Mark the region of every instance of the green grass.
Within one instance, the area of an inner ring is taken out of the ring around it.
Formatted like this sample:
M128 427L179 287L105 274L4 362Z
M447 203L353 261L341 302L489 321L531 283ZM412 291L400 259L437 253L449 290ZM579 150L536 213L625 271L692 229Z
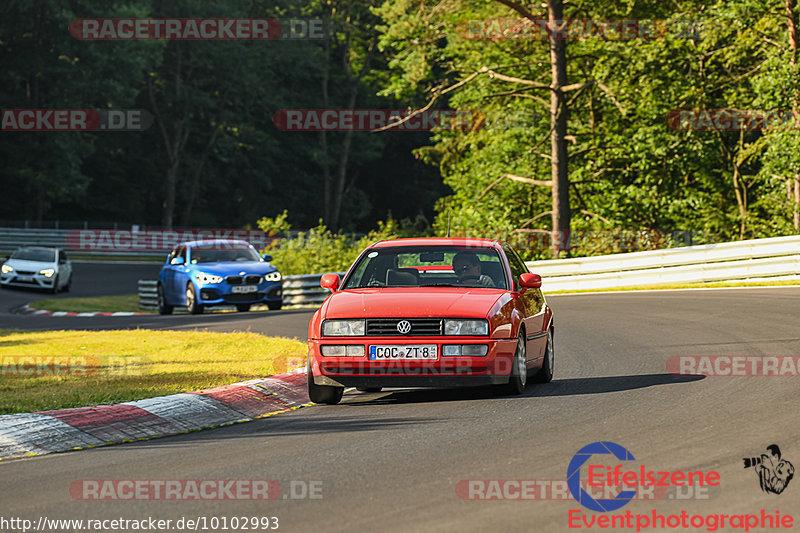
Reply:
M79 312L155 312L153 311L141 310L138 306L138 294L132 294L130 295L121 295L97 297L66 298L54 299L48 299L36 301L30 304L31 307L39 310L54 311Z
M800 280L780 280L778 281L748 282L737 281L733 282L686 283L684 284L669 284L638 286L609 288L554 291L547 291L545 286L545 295L584 293L650 290L680 289L701 288L740 287L779 286L800 286Z
M266 376L285 371L305 364L307 349L305 343L294 339L269 337L247 332L228 333L138 330L100 331L56 331L28 332L17 330L0 330L0 414L16 413L116 403L203 389Z

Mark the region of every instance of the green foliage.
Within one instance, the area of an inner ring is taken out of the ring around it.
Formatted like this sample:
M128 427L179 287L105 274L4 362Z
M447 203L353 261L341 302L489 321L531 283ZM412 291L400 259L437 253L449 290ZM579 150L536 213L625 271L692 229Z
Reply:
M285 221L289 213L285 211L276 217L262 217L257 224L260 230L280 237L271 242L262 252L273 255L273 262L283 275L295 275L346 271L364 248L378 241L403 237L420 236L419 225L406 219L399 223L390 217L386 222L379 221L376 228L361 237L332 231L320 220L317 226L305 232L290 232L291 226Z

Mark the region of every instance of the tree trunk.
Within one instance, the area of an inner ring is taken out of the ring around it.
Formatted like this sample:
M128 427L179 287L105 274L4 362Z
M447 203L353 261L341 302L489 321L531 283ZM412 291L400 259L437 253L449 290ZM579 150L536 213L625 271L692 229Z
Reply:
M327 132L323 129L320 133L319 141L321 154L320 163L322 168L323 188L323 219L327 225L331 223L331 181L329 161ZM330 43L332 38L333 32L331 34L325 42L325 62L322 75L322 105L323 109L328 109L329 103L329 86L330 60Z
M550 50L552 81L551 86L551 154L552 204L553 256L557 258L562 250L567 250L568 246L570 226L570 217L568 167L566 136L567 130L567 107L565 95L561 88L567 84L566 42L564 33L555 30L563 24L563 9L562 0L548 0L548 11L550 27Z

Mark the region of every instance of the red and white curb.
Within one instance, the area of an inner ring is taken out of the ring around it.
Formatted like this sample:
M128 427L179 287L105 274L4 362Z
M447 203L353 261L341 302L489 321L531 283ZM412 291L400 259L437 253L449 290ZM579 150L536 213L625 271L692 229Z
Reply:
M311 404L306 391L306 374L304 368L274 376L198 391L116 404L0 416L0 460L21 457L35 456L167 436L246 421L292 410Z
M130 312L75 312L53 311L38 310L33 308L26 304L11 311L18 314L29 315L63 317L85 317L108 316L120 317L127 316L150 315L152 313Z

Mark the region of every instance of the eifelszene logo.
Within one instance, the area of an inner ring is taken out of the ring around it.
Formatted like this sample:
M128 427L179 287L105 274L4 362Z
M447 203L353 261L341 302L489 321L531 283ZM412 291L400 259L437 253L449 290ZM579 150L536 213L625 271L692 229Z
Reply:
M789 461L782 459L780 448L777 444L772 444L766 448L769 453L763 454L759 457L743 458L744 468L753 468L759 478L760 486L763 492L775 494L781 494L786 488L793 477L794 473L794 467Z
M592 443L580 449L572 458L567 468L567 485L574 499L584 507L591 510L604 513L619 509L636 497L637 489L641 487L655 487L718 486L720 482L720 474L715 471L656 471L648 469L643 463L626 471L623 463L612 466L601 464L601 460L589 460L598 455L612 455L622 462L636 461L632 453L620 445L612 442L602 441ZM587 486L606 489L610 494L614 490L619 490L613 498L594 499L582 486L581 468L586 465Z

